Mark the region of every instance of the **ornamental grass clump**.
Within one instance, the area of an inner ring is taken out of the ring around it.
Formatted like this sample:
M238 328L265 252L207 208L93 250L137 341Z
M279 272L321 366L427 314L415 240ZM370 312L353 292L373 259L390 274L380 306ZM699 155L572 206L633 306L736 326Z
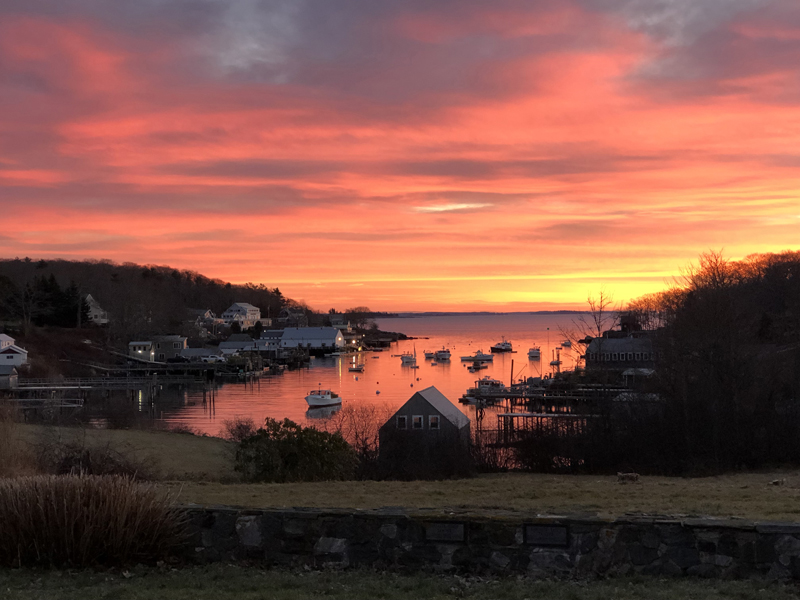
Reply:
M77 567L122 565L137 562L149 563L166 557L183 543L186 535L186 521L179 510L173 507L169 497L152 485L117 476L96 477L83 475L42 476L0 480L0 566L70 566Z

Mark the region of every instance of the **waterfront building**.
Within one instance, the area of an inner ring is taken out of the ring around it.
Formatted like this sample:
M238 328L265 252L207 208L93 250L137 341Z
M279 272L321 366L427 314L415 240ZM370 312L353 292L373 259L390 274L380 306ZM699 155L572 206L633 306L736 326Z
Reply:
M340 330L333 327L288 327L283 330L281 338L281 349L289 349L300 348L312 351L333 352L341 349L345 347L345 340Z

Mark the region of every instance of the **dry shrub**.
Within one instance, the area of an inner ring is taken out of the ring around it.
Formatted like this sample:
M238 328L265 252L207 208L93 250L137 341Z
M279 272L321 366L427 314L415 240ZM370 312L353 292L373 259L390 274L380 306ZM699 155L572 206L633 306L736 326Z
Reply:
M166 557L184 542L187 530L185 518L180 511L172 506L170 498L151 484L143 484L124 477L97 477L74 475L25 477L0 481L0 565L15 566L107 566L129 564L135 562L152 562Z
M116 450L108 444L100 445L90 445L80 441L48 441L37 445L37 464L40 472L58 475L117 475L135 479L145 480L156 479L157 466L152 461L146 461L138 459L134 456Z
M221 437L238 443L256 434L257 428L254 419L250 417L236 416L232 419L223 420L223 425L220 433Z

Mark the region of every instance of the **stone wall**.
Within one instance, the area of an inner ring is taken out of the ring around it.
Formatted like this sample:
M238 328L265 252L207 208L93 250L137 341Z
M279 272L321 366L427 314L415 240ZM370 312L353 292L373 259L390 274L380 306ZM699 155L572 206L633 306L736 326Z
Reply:
M719 577L764 577L770 579L800 579L800 523L758 523L736 520L644 518L605 519L593 517L526 517L517 513L483 516L448 514L440 512L291 510L251 510L222 507L188 508L193 536L185 551L193 561L207 562L244 559L271 565L326 567L367 567L404 570L454 570L472 573L522 573L538 577L586 578L637 573L652 575Z

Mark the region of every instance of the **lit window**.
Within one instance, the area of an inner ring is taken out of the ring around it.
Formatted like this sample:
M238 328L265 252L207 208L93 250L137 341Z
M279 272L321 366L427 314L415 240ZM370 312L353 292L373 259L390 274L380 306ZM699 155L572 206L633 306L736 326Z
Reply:
M416 415L412 416L412 428L416 430L420 430L423 429L423 416L421 415Z
M399 429L403 429L403 430L407 429L407 416L403 415L398 415L397 418L397 428Z
M429 429L434 429L438 430L440 427L439 415L429 415Z

